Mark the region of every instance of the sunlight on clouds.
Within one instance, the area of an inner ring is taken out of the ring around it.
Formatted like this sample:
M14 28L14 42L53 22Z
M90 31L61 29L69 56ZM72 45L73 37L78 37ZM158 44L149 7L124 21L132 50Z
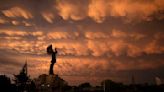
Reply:
M29 35L38 36L42 36L43 34L43 32L39 31L29 32L18 30L10 30L6 29L8 30L4 29L6 30L0 30L0 34L5 34L11 36L22 36Z
M23 38L21 37L0 37L1 40L21 40Z
M81 41L82 42L76 41L68 41L64 42L57 42L53 43L54 46L61 49L59 54L64 55L69 55L70 54L74 56L88 55L89 54L88 51L87 44L86 43ZM81 45L82 44L84 45Z
M15 21L10 22L14 25L19 25L21 23L17 21Z
M140 2L131 2L130 0L120 1L117 0L111 3L112 9L110 10L112 10L111 14L114 16L124 16L128 18L129 20L138 19L145 20L149 18L149 16L157 11L158 11L157 7L154 3L148 2L150 3Z
M31 53L40 54L44 54L44 51L46 47L42 45L45 44L43 42L31 41L27 41L23 40L22 42L22 39L18 39L21 41L6 41L6 43L4 43L0 44L1 47L0 48L5 49L14 50L20 53L26 53L33 54Z
M115 29L113 29L111 34L112 36L113 37L118 38L122 38L127 37L127 34L123 31Z
M77 32L73 32L69 33L71 32L58 31L53 31L55 32L49 32L47 35L48 38L51 39L66 39L71 38L75 38L80 34Z
M107 15L107 9L108 5L107 0L91 0L91 3L89 5L88 16L89 16L95 20L96 22L101 23L105 20L105 18Z
M57 39L66 38L64 39L69 38L72 37L67 33L69 32L51 32L46 35L50 38L48 39Z
M136 41L143 39L145 36L146 38L146 35L139 33L135 32L131 31L133 32L128 32L128 33L122 30L113 29L111 33L111 37L118 38L130 38Z
M41 31L37 31L33 32L29 32L34 36L43 36L45 34Z
M15 35L22 36L26 35L27 33L28 32L19 31L21 30L18 31L14 30L16 31L10 30L0 30L0 31L1 34L5 34L11 36Z
M111 48L111 52L115 53L114 54L114 55L119 56L123 54L124 54L124 50L126 49L126 42L122 40L117 40L116 42L114 41L112 42L110 48Z
M11 23L12 24L15 26L23 26L27 27L34 26L34 24L26 21L22 21L12 20Z
M27 27L34 26L35 26L34 23L29 22L25 21L22 21L23 25Z
M158 46L156 45L158 44L156 40L153 40L151 43L147 44L147 47L146 45L144 51L148 54L159 53L163 53L164 51L164 45Z
M53 19L55 18L54 14L51 12L43 12L41 13L43 17L47 22L52 23L53 23Z
M53 43L54 47L56 47L60 49L60 55L72 55L76 56L85 55L92 55L97 57L110 54L117 56L122 56L120 55L126 54L127 56L134 57L140 56L144 53L150 54L155 53L162 53L163 51L163 46L158 43L158 39L162 39L160 38L156 39L152 41L144 42L144 44L148 44L142 46L138 44L134 44L133 42L140 42L143 38L148 40L147 36L139 33L133 32L129 32L118 30L113 29L111 32L107 32L97 31L96 32L90 31L86 31L85 34L85 38L81 39L75 39L79 36L79 32L71 32L61 31L57 31L49 32L45 33L41 31L28 32L24 31L20 31L2 30L1 29L0 34L5 34L6 36L0 38L1 39L5 39L6 41L3 45L2 47L6 46L8 43L9 47L9 48L13 48L18 51L22 53L26 52L30 53L38 53L43 54L44 48L46 48L46 44L49 43ZM34 41L26 39L29 37L33 37L37 39ZM23 48L23 46L27 46L27 49ZM25 44L28 43L27 45ZM44 47L39 47L42 46Z
M87 7L83 7L85 6L80 3L82 2L77 1L71 2L67 1L69 2L63 0L59 2L58 2L57 6L55 8L59 11L59 15L61 15L64 20L72 19L75 20L80 20L84 19L86 15L86 11Z
M22 8L18 7L12 7L11 9L7 10L3 10L2 12L5 16L13 18L16 17L22 17L26 19L28 19L33 18L32 14L28 11Z
M104 41L106 40L101 41L103 40L99 40L93 41L94 40L89 40L88 43L88 48L92 51L93 51L92 55L95 56L101 56L107 52L109 52L109 48L107 47L109 46L108 44L109 42Z
M140 56L141 53L142 55L142 49L140 47L130 44L128 46L128 51L127 52L128 56L135 57Z
M163 21L164 17L163 13L164 9L164 0L56 0L58 1L50 0L40 0L36 7L37 0L30 1L26 0L25 1L17 0L9 3L2 2L0 9L0 61L0 72L8 73L19 71L18 66L21 68L27 57L29 73L32 77L36 77L41 74L48 74L49 67L51 62L51 55L47 55L46 49L48 45L53 44L53 49L57 48L58 52L57 57L57 61L54 67L54 71L61 76L66 78L71 81L75 82L87 80L93 82L107 78L111 78L119 80L128 80L127 76L132 73L138 71L145 71L145 77L148 73L146 71L158 69L164 65L163 60L164 46L163 42L164 38L163 31ZM71 79L75 77L75 81Z
M44 46L44 47L48 40L48 42L54 43L54 46L60 49L60 54L63 55L74 55L76 56L85 55L85 56L90 54L94 56L100 56L107 55L108 53L113 55L118 56L125 54L129 56L134 57L140 56L144 53L150 54L153 53L161 53L163 52L163 48L162 46L158 47L159 43L157 42L158 38L153 41L148 42L144 42L144 44L148 44L141 46L132 42L136 41L140 41L144 36L144 39L149 39L146 36L139 33L133 32L127 32L113 29L111 32L103 32L99 31L95 32L89 31L84 33L86 38L80 39L76 41L74 40L79 36L79 32L71 32L70 36L70 32L60 31L49 32L46 34L40 31L30 32L19 31L3 30L0 31L0 34L5 34L9 36L1 37L1 39L7 39L6 44L9 44L9 48L13 48L16 50L21 52L21 53L25 52L32 53L37 53L41 52L40 55L44 50L44 48L40 47L38 46ZM24 39L24 37L28 37L29 36L36 37L37 39L36 41L32 41L30 40ZM23 46L27 46L27 49L24 49ZM35 46L38 49L34 49ZM18 37L18 36L22 36L23 37ZM27 45L25 44L28 43Z
M0 24L4 24L8 22L8 21L0 17Z
M104 32L96 31L98 32L94 31L86 31L85 33L85 37L89 39L98 39L107 38L105 39L110 38L110 33L106 32Z
M148 21L152 19L151 16L152 15L159 12L164 10L163 3L159 3L164 1L160 0L156 0L148 2L146 1L136 1L132 2L131 0L94 0L89 0L87 4L82 2L83 4L83 6L80 5L81 3L77 1L72 0L66 1L68 0L62 0L60 3L59 1L56 7L59 12L59 15L63 17L64 20L72 19L75 20L81 20L87 18L87 16L89 17L98 23L101 23L106 20L107 17L123 17L125 21L129 22L135 20L135 21L140 20L146 20ZM89 8L84 8L84 7L88 7Z

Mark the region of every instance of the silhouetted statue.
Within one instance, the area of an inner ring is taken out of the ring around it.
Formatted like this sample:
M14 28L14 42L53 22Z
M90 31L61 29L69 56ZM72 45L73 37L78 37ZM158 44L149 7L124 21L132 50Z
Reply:
M54 75L53 71L53 67L56 62L56 61L57 48L55 48L55 52L53 51L52 46L53 45L51 45L47 47L47 53L53 56L52 57L52 58L50 66L49 73L50 75Z

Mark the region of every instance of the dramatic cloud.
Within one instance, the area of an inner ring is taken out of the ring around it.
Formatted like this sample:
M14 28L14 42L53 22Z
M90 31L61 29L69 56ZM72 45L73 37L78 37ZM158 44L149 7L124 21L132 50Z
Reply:
M6 20L2 18L0 18L0 24L4 24L7 23L7 20Z
M53 19L55 18L53 13L51 12L43 12L42 15L45 20L50 23L53 23Z
M31 13L24 9L19 7L12 7L11 9L7 10L3 10L2 12L5 16L13 18L16 17L22 17L26 19L32 18L33 16L32 17Z
M27 60L29 68L28 69L32 78L44 73L48 73L49 66L51 57L46 52L47 46L51 44L58 49L57 64L56 62L54 71L71 84L78 84L89 81L93 84L98 84L105 79L110 79L121 82L128 83L130 82L129 75L133 75L141 79L138 79L138 83L147 82L153 82L153 77L157 76L164 80L163 70L164 50L163 36L164 24L163 20L164 4L163 0L53 0L40 0L39 2L35 0L24 0L8 1L2 0L0 3L0 68L0 74L5 74L9 75L18 73L25 61Z
M152 19L152 15L160 12L164 10L163 0L156 0L150 1L144 0L146 1L137 0L139 1L123 0L90 0L86 1L78 0L62 0L57 4L57 8L59 12L59 16L60 15L65 19L81 20L87 17L89 17L96 21L96 22L101 23L107 18L111 16L114 17L122 17L126 19L126 21L130 21L139 19L140 20L148 20ZM163 15L162 15L158 17L163 17ZM84 4L81 4L82 3Z
M57 6L55 8L59 11L59 15L61 15L63 19L67 20L70 19L76 20L80 20L86 17L87 15L86 16L87 12L87 5L84 4L86 4L85 1L81 0L78 1L74 0L70 1L72 0L66 0L68 1L64 0L60 0L62 1L57 2Z

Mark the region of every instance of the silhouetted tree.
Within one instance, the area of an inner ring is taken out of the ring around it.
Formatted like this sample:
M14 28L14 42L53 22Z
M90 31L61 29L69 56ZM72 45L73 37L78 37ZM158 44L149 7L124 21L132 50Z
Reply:
M35 90L35 84L30 78L27 73L27 63L25 63L22 69L18 75L14 75L15 77L14 82L15 80L15 84L17 88L17 91L19 92L25 92L23 91L30 92L34 92Z
M91 87L90 83L86 82L87 83L83 83L78 86L79 90L79 92L89 92Z
M91 87L90 83L86 82L87 83L83 83L78 86L81 88L87 88Z
M10 78L9 78L4 75L0 75L0 92L10 92L11 90L11 83Z

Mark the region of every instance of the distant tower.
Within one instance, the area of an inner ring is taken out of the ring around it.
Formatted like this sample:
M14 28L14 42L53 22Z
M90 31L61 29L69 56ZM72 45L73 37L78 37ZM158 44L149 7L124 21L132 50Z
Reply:
M27 66L27 61L26 61L21 71L22 73L23 71L26 75L27 77L28 73Z

